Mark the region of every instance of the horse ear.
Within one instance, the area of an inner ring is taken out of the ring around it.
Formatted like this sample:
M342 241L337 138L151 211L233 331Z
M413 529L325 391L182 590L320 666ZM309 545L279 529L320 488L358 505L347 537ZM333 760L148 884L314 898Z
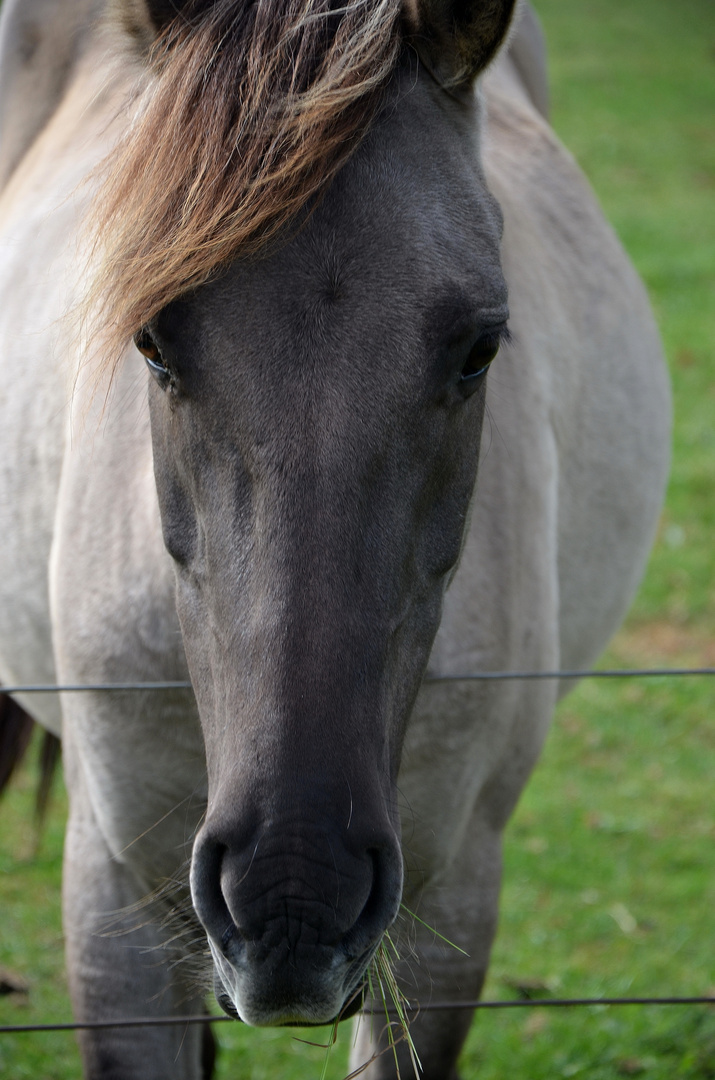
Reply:
M189 5L196 6L196 0L109 0L114 10L125 30L144 46L149 47L160 32L172 21L182 14Z
M454 86L471 82L491 61L506 37L518 0L405 0L407 21L412 30L416 47L434 74L447 85Z
M163 30L167 24L175 19L189 4L190 0L142 0L147 10L149 18L151 22L158 31ZM192 6L196 7L195 2Z

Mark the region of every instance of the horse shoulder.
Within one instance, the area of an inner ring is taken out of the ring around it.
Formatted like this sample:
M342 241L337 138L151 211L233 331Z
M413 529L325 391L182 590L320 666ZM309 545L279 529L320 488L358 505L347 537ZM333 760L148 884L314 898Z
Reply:
M503 257L509 288L515 353L509 391L496 395L491 404L496 425L510 431L510 415L538 414L542 440L551 443L556 471L554 505L562 666L586 666L598 656L621 621L640 578L654 534L668 471L670 436L670 394L661 344L645 290L580 169L533 106L513 94L508 79L496 73L487 89L489 128L485 145L488 180L502 206L505 218ZM493 454L516 454L514 443L502 451L497 440ZM530 452L523 439L520 450Z
M104 2L99 0L5 0L0 19L0 187L4 185L55 111L62 100L78 60L83 53L89 33Z
M95 54L88 54L72 66L63 92L33 136L28 135L0 195L0 380L13 391L0 394L0 456L7 464L0 472L0 523L6 539L0 552L0 682L55 682L47 569L53 542L64 456L68 445L68 406L76 380L76 328L71 317L81 293L82 262L78 257L79 226L90 193L82 182L105 153L116 111ZM14 89L11 66L3 72L0 117L6 117L18 101L24 77L16 63ZM25 703L47 728L59 730L59 705L37 694ZM13 33L16 40L22 23L22 5L12 1L3 10L2 38L5 60ZM61 6L28 0L27 12L37 18ZM3 137L0 164L5 171L11 164L10 145ZM25 615L19 623L16 613L21 602Z

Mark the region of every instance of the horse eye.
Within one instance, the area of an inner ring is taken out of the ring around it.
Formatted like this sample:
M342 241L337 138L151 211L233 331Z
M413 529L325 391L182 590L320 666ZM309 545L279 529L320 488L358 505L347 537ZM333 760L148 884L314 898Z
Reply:
M149 333L146 328L142 328L134 337L134 342L136 347L145 357L148 361L155 361L160 359L160 353L158 347Z
M500 335L491 333L481 336L471 350L461 373L460 382L465 389L474 386L486 372L499 351L500 341Z
M136 347L142 354L145 358L148 366L153 374L159 379L168 377L169 373L161 355L159 348L149 332L146 328L142 328L134 337L134 342Z

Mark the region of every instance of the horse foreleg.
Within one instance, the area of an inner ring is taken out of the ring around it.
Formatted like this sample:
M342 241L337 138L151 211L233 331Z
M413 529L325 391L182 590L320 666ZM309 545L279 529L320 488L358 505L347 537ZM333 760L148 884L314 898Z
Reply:
M77 1021L101 1021L139 1017L161 1017L202 1013L203 999L174 973L162 945L161 929L148 921L142 902L146 889L127 865L112 857L97 825L86 795L74 784L65 849L64 912L67 960L73 1008ZM85 1030L78 1034L86 1080L208 1080L213 1069L211 1032L203 1025L188 1025Z
M418 890L406 889L407 906L417 914L419 922L403 911L391 933L401 960L393 962L397 981L411 1007L410 1035L422 1066L421 1080L457 1080L457 1061L472 1020L473 1009L429 1010L429 1003L471 1001L479 998L488 966L490 952L496 928L501 870L501 835L477 813L469 833L452 863ZM363 1074L366 1080L393 1080L398 1074L404 1080L411 1080L414 1074L409 1046L398 1025L393 1024L394 1051L390 1044L384 1006L379 998L366 1004L371 1014L360 1016L351 1064L354 1070L374 1057L374 1061ZM371 981L375 991L378 981L374 974ZM389 1019L397 1020L393 1010Z
M449 1010L431 1014L424 1013L411 1023L410 1032L419 1060L419 1067L415 1069L407 1042L396 1021L395 1013L391 1014L393 1046L388 1035L386 1018L380 1002L373 1002L369 1006L375 1013L360 1016L357 1037L351 1055L351 1075L353 1070L366 1080L395 1080L398 1076L403 1080L460 1080L456 1068L456 1060L470 1027L472 1011ZM369 1062L363 1072L358 1071Z

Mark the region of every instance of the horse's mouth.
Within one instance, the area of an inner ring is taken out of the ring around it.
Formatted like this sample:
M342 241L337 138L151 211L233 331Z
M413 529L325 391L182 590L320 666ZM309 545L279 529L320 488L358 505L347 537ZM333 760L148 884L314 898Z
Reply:
M356 1014L363 1006L368 988L367 982L364 981L354 990L346 1002L338 1015L334 1020L341 1021L350 1018Z
M287 1021L278 1025L282 1027L315 1027L350 1019L362 1008L367 990L367 982L363 981L354 989L338 1014L329 1020L317 1022L305 1021ZM236 1021L243 1022L231 998L227 993L217 973L214 974L214 993L218 1004L224 1013Z
M279 1025L282 1027L314 1027L331 1025L351 1018L362 1008L367 990L367 984L365 983L358 988L336 1016L329 1020L324 1022L315 1022L305 1021L295 1022L289 1021Z

